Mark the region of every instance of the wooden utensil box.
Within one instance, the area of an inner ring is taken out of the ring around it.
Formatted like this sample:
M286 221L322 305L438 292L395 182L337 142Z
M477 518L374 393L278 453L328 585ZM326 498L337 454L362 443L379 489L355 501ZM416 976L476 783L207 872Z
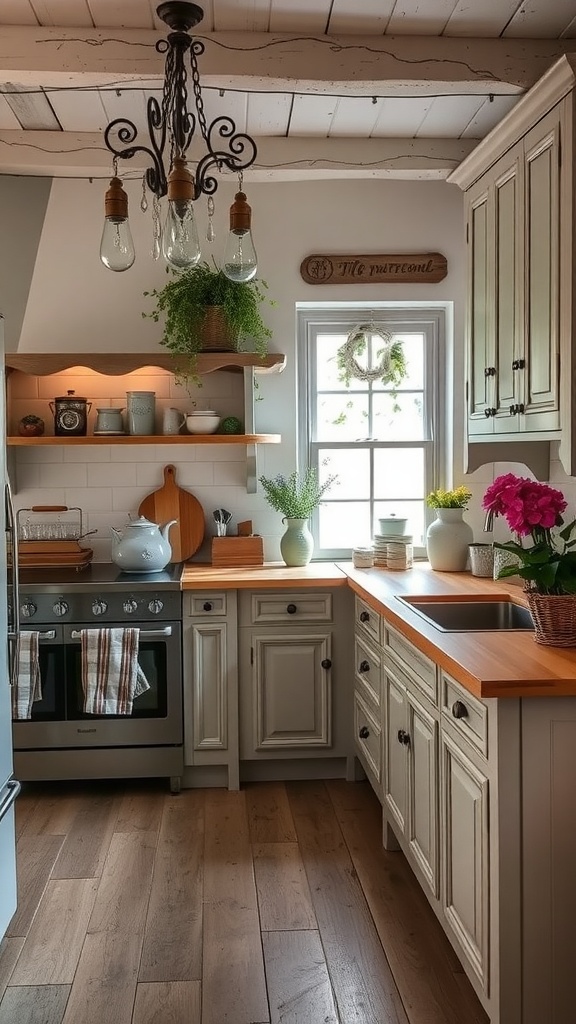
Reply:
M263 541L261 537L229 536L225 537L213 537L212 542L212 565L216 567L237 567L259 565L263 565Z

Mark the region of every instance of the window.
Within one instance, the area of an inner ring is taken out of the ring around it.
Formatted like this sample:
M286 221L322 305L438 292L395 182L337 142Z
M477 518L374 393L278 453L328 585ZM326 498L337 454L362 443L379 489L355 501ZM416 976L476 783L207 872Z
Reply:
M412 534L415 552L423 554L426 523L425 495L436 486L441 473L444 442L439 408L443 398L445 313L443 309L407 308L307 308L298 310L299 410L299 464L316 466L321 482L330 473L337 473L339 480L327 493L311 521L316 557L325 558L349 557L352 546L366 544L379 529L378 518L394 514L408 519L407 533ZM399 383L383 383L381 379L366 381L352 377L347 384L338 365L337 352L358 325L367 325L365 350L355 358L361 369L379 366L388 336L393 344L400 342L407 371Z

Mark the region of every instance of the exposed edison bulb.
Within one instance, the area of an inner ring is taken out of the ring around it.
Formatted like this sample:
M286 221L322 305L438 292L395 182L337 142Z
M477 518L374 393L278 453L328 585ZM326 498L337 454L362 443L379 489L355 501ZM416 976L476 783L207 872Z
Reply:
M198 263L201 256L201 251L194 213L193 200L174 199L168 201L168 211L162 235L162 249L164 257L170 265L178 269L185 269Z
M100 258L103 264L109 269L116 272L121 272L128 269L133 265L135 258L135 250L128 219L128 200L119 177L115 176L111 179L105 198L105 219L100 248Z
M246 282L254 278L257 272L257 258L251 231L242 232L230 231L227 238L223 263L223 271L226 277L233 281Z
M245 192L239 191L235 196L234 202L230 208L230 229L227 238L223 261L223 272L228 279L237 282L247 282L255 277L257 270L257 258L251 231L251 209L246 200Z

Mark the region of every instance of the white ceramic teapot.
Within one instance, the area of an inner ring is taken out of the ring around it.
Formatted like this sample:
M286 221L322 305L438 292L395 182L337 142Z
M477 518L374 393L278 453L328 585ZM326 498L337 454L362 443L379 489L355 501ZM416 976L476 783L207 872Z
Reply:
M147 573L161 571L170 561L172 552L168 537L168 531L178 520L172 520L160 526L140 516L129 523L122 534L112 527L112 559L123 571L135 573Z

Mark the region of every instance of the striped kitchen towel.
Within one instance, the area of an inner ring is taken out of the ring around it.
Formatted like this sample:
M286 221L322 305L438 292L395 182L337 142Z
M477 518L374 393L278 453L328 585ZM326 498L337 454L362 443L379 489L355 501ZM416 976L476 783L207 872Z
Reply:
M122 628L84 629L80 630L82 679L85 713L101 715L128 715L132 714L133 700L150 688L148 682L138 663L139 628Z
M39 631L24 631L19 634L15 647L15 657L12 696L12 717L16 720L30 719L32 715L32 704L42 699L40 666L39 659Z

